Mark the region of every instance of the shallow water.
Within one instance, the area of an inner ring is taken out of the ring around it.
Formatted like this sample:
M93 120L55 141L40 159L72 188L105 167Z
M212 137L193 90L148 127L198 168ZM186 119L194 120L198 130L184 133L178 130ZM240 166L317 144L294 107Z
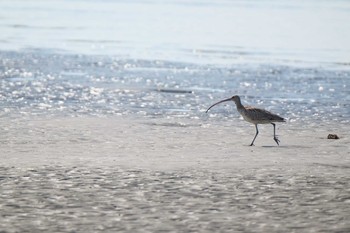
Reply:
M262 107L275 112L294 122L309 123L331 122L348 123L350 118L349 102L350 70L350 31L348 27L350 5L348 1L319 2L262 1L191 1L171 0L162 2L137 0L132 2L114 1L73 1L57 0L48 2L39 0L27 1L0 1L1 34L0 39L0 96L1 116L22 115L82 115L86 114L101 116L109 114L157 117L181 117L206 119L204 111L215 101L237 94L242 96L244 104ZM226 105L213 109L210 115L220 118L239 117L234 109Z
M293 122L308 123L348 123L350 119L350 71L346 69L317 67L300 67L280 65L246 64L237 64L224 66L174 62L155 60L133 60L104 56L62 55L5 52L1 52L0 77L0 97L3 117L14 114L31 115L92 115L101 116L113 114L146 117L159 117L205 119L209 116L226 119L239 117L233 103L219 106L212 109L209 115L205 114L205 110L213 103L221 99L237 94L241 95L244 104L262 107L277 113Z

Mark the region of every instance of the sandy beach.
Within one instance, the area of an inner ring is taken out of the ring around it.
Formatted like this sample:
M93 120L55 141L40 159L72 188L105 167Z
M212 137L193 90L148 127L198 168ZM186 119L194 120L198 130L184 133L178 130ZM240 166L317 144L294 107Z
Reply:
M36 117L28 119L0 121L1 210L0 228L5 232L91 232L102 231L161 232L348 232L350 215L349 191L350 187L349 126L339 127L336 132L342 139L336 140L325 139L333 126L305 127L291 123L279 124L277 130L282 145L276 146L272 138L272 127L268 125L259 127L261 132L254 147L248 146L254 134L254 126L237 119L218 124L212 119L205 120L128 118L116 117L102 117L51 118Z

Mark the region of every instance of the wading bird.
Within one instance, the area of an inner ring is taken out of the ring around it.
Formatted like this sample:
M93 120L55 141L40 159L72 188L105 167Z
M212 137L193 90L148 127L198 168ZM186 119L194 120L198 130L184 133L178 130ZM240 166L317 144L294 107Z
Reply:
M259 132L258 129L258 124L267 124L271 123L273 125L274 133L274 140L279 146L279 140L276 135L275 131L275 123L273 122L285 122L285 119L281 117L266 110L252 107L248 106L243 106L241 103L240 97L236 95L230 98L222 100L212 105L207 109L206 113L213 107L218 104L228 101L234 101L236 105L238 111L246 121L251 123L255 125L256 131L255 137L254 138L250 145L251 146L253 146L256 138Z

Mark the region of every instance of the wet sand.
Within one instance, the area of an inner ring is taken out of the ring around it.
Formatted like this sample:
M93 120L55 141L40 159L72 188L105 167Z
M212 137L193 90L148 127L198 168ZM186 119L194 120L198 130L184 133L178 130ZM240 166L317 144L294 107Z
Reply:
M281 143L278 148L272 138L272 125L262 126L254 147L248 146L255 133L254 127L240 120L220 122L214 120L160 119L110 117L46 118L34 117L24 118L2 119L0 123L0 180L1 184L0 205L1 212L0 229L6 232L96 232L100 231L161 232L342 232L350 231L350 151L349 126L330 125L306 126L290 123L278 125L277 130ZM339 140L327 140L328 133L338 133Z

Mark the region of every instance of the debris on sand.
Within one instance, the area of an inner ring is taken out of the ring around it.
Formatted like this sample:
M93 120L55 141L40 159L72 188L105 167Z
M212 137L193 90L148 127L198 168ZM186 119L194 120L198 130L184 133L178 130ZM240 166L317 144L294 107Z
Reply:
M327 138L330 139L339 139L339 137L335 134L329 134Z

